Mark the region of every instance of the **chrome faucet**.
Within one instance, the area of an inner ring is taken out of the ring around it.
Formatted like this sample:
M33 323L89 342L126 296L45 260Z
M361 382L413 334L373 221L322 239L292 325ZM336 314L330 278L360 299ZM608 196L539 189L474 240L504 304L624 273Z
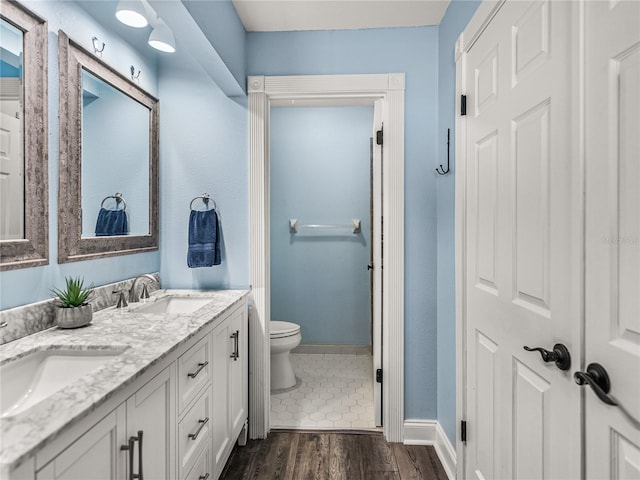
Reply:
M150 274L143 274L136 277L133 282L132 286L129 292L129 302L137 302L141 300L139 299L149 298L149 294L148 290L147 285L143 283L142 293L139 297L136 292L136 287L138 283L146 279L156 283L160 286L159 280L154 276Z
M116 305L116 309L119 309L124 308L128 306L127 299L126 301L124 290L114 290L113 293L114 294L118 295L118 300Z

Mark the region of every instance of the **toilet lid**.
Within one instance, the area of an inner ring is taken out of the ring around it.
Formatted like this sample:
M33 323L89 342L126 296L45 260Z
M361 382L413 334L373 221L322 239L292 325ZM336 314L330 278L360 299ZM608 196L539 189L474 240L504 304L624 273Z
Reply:
M294 323L281 321L275 321L273 319L270 323L270 338L279 338L291 336L298 334L300 331L300 326Z

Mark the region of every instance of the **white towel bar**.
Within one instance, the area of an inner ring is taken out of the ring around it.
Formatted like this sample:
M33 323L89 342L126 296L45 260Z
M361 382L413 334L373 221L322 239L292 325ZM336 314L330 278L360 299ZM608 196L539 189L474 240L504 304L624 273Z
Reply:
M352 219L351 224L314 224L298 225L298 219L289 219L289 229L290 233L298 233L298 228L325 229L351 229L352 233L356 234L361 232L361 219Z

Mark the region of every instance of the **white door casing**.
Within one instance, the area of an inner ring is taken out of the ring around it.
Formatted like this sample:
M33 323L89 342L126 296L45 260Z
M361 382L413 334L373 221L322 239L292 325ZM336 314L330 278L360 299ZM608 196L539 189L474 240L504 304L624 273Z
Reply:
M640 478L640 395L640 111L640 1L588 2L584 3L585 34L584 85L586 179L585 354L582 372L593 362L603 365L611 379L611 394L623 408L606 405L585 385L586 451L586 478Z
M575 135L570 123L576 104L570 81L573 69L572 12L576 5L570 2L529 1L525 2L485 2L458 42L458 92L466 94L467 115L458 119L457 193L458 327L464 329L458 343L462 382L459 417L467 419L467 448L458 443L461 478L576 478L580 476L580 443L566 440L580 438L580 396L569 371L562 371L552 362L544 363L539 353L524 351L524 346L552 349L557 342L566 345L576 366L581 358L580 315L581 258L580 165L575 150Z
M250 282L252 290L249 320L250 355L249 376L249 434L251 438L265 438L269 430L270 378L269 321L270 317L269 172L269 110L271 102L286 100L310 100L338 105L358 101L374 105L376 100L383 101L383 121L385 128L385 160L382 173L384 196L382 208L384 219L383 235L385 240L385 267L382 273L382 307L381 311L383 344L382 367L384 371L383 400L384 433L388 441L401 442L404 417L404 148L404 74L372 74L365 75L287 76L281 77L253 76L248 78L249 114L250 212Z

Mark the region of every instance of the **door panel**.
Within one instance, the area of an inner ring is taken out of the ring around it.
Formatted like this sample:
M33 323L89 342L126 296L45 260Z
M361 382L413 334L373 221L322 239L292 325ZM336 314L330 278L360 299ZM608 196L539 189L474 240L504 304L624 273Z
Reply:
M534 311L546 317L550 316L550 280L549 276L550 266L549 247L550 243L549 178L549 166L550 104L548 100L521 115L512 122L511 142L514 171L514 257L513 261L515 285L514 292L514 302L523 307Z
M467 96L466 148L467 314L468 433L466 478L578 478L580 474L580 442L565 439L580 437L580 398L569 372L560 371L553 363L544 363L538 353L524 351L522 346L552 348L555 343L566 344L574 358L580 358L580 242L581 226L572 213L581 198L575 177L580 169L571 156L571 127L572 95L569 82L572 66L571 15L576 6L571 2L530 1L526 2L505 2L467 53L464 84Z
M495 343L478 331L476 337L476 372L474 379L477 383L475 390L476 394L474 399L476 407L475 417L477 421L477 427L472 431L477 433L470 440L475 447L475 457L477 461L475 476L480 479L489 479L494 478L496 461L498 448L496 426L496 412L500 412L500 407L497 392L497 365L496 354L498 347Z
M552 385L544 378L518 360L514 360L513 371L514 408L513 415L513 464L514 478L526 478L539 479L548 478L543 469L545 465L544 459L548 454L546 445L550 444L548 437L550 428L549 421L549 415L545 412L552 407L549 393Z
M640 1L602 2L585 2L585 116L586 187L585 348L585 366L595 361L605 367L610 378L611 394L623 408L605 405L585 386L586 426L586 473L589 478L640 478L640 380L640 192L640 168L638 157L640 144Z

